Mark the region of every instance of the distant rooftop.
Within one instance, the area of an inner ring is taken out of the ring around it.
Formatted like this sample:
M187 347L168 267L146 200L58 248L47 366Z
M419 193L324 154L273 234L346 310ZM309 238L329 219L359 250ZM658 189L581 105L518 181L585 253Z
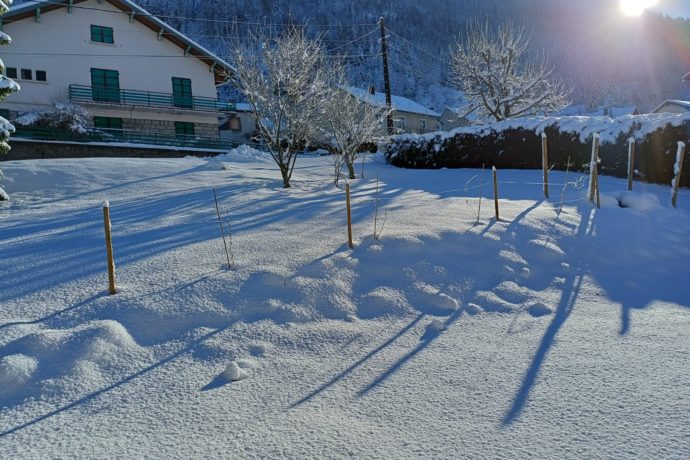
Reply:
M440 114L410 99L400 96L392 95L392 106L395 111L419 114L434 117L440 117ZM386 101L385 94L380 92L371 93L365 89L351 87L343 88L357 98L372 105L383 108L386 108Z

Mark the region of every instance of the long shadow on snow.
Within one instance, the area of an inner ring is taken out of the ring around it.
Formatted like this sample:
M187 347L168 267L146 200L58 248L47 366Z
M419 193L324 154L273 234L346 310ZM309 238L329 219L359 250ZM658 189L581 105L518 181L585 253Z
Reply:
M196 339L180 350L159 361L136 372L114 383L87 395L37 418L20 424L0 432L0 438L10 435L37 424L55 416L96 400L99 396L103 395L153 371L171 362L186 353L193 351L194 348L211 338L223 332L233 325L232 323L212 331Z

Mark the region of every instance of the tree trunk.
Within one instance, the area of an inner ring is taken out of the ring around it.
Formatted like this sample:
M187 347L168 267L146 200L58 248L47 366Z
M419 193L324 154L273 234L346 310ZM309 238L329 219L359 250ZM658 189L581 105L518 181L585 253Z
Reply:
M349 158L346 158L346 163L348 170L349 175L349 179L352 180L356 179L356 175L355 170L354 163L352 160L351 162Z
M284 188L289 188L291 187L290 180L289 168L285 165L281 165L280 168Z

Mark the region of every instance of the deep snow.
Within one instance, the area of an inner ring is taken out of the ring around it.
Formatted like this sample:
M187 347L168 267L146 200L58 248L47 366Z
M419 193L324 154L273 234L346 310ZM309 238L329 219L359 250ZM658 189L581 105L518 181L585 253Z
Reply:
M329 158L300 158L292 189L284 190L270 158L244 150L216 159L92 159L6 162L3 167L12 201L0 206L0 458L84 457L373 458L686 458L690 448L690 359L687 352L690 345L690 196L682 189L677 210L670 208L670 188L637 183L631 194L623 180L601 177L602 210L585 201L586 182L573 172L559 212L564 173L551 173L552 200L542 200L541 171L499 171L502 221L493 220L493 203L484 199L477 225L478 191L490 199L489 173L471 170L405 171L383 164L378 156L365 162L365 180L352 181L355 250L347 249L343 191L333 188ZM101 205L109 199L119 293L108 297ZM236 269L227 271L213 200L214 185L229 229ZM372 238L377 171L381 179L378 222L386 222L379 240Z

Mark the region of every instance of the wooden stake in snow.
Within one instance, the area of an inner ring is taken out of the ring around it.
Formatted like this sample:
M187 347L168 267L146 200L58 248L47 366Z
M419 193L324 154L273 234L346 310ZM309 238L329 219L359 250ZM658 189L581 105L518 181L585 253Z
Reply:
M636 142L634 138L630 137L628 141L629 146L628 159L628 191L632 191L633 189L634 166L635 160L635 146Z
M548 163L548 145L546 132L541 134L542 140L542 160L543 172L544 192L545 198L549 198L549 185L548 170L549 172Z
M113 253L111 233L111 224L109 212L109 203L106 199L103 204L103 210L105 233L106 246L109 281L109 294L112 295L116 294L115 277L115 269Z
M674 208L677 207L677 200L679 191L682 168L684 160L685 152L686 147L684 142L678 142L678 148L676 157L676 161L674 167L674 172L675 176L672 185L673 187L672 204Z
M588 198L590 202L596 201L597 208L600 208L600 199L598 177L599 150L600 142L600 137L596 132L593 136L593 142L592 155L590 165L590 184L588 194Z
M497 171L495 167L496 166L492 167L493 175L494 194L495 212L496 221L500 221L499 212L498 184L497 177Z
M350 186L349 179L346 183L346 200L347 214L348 236L348 244L351 249L353 249L354 245L353 246L352 227L351 207L350 194Z
M482 171L480 179L479 200L476 225L478 225L480 221L481 207L482 203L483 185L483 178L485 166L483 163L482 167Z
M231 262L227 244L226 239L224 228L220 213L217 197L216 190L213 186L213 191L216 211L218 220L220 226L221 234L223 240L226 257L226 260L228 265L228 269L232 269L233 265Z

